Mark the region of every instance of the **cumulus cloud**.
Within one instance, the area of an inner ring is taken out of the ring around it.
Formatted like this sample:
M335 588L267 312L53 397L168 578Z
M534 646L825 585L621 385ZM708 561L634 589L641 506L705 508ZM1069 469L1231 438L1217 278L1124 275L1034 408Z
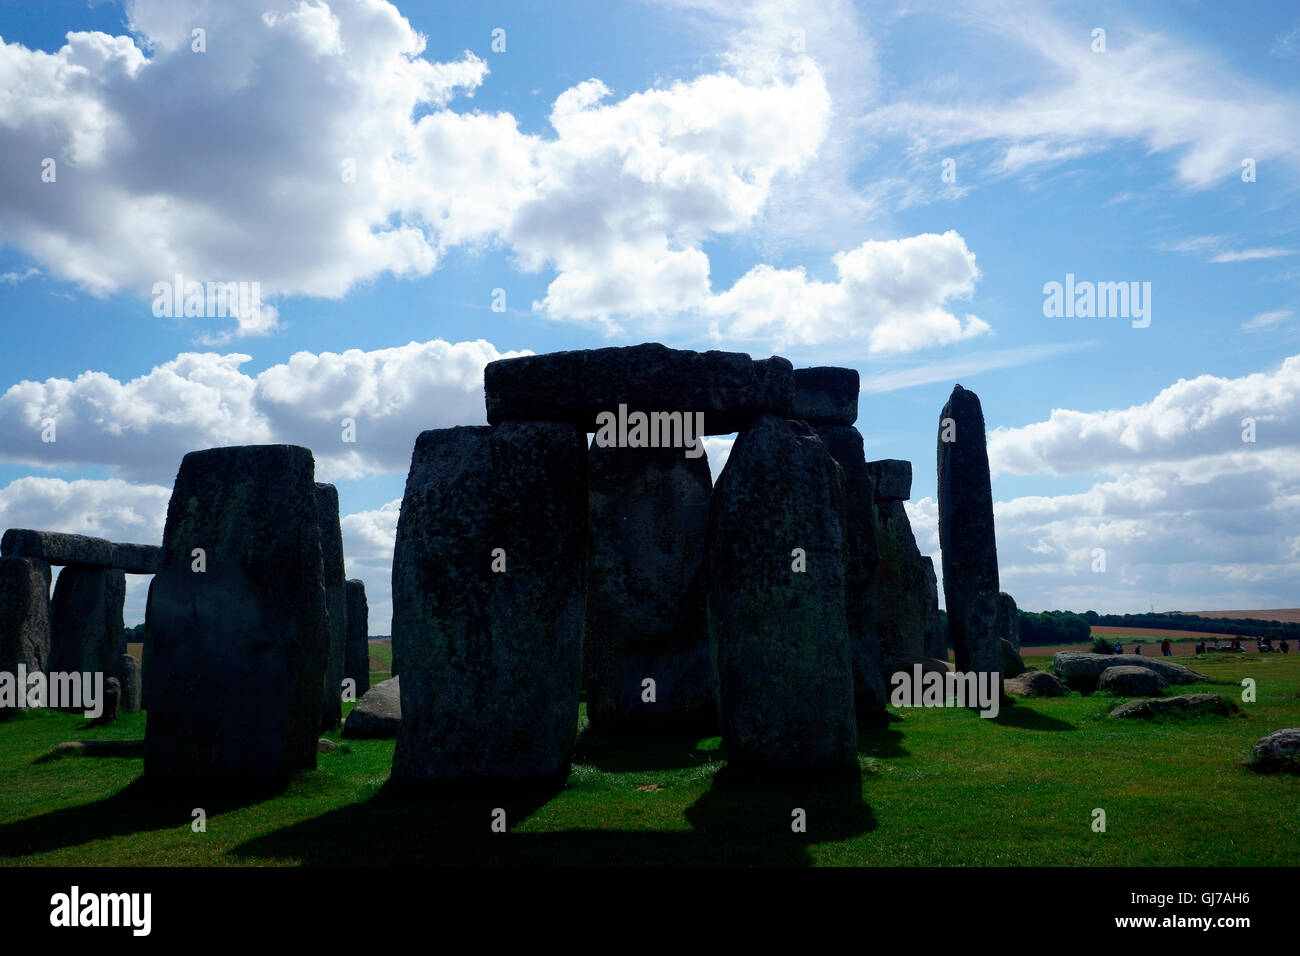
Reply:
M445 63L425 58L425 41L391 4L377 0L336 0L332 4L269 0L136 0L127 7L134 38L74 31L54 54L0 42L0 175L0 234L60 278L100 295L127 289L143 297L176 274L197 282L257 282L265 302L196 332L205 347L272 333L278 328L278 295L338 296L376 275L428 276L452 248L498 246L523 270L556 272L534 309L546 318L644 334L697 330L702 314L724 330L749 331L740 308L775 282L802 308L796 330L769 321L775 341L827 341L858 328L845 317L844 292L882 268L889 249L868 244L840 254L841 282L825 290L798 273L759 267L728 293L714 294L705 241L753 230L770 231L794 208L838 209L860 228L870 209L846 184L853 159L845 123L833 129L833 117L853 114L869 74L850 38L861 35L852 9L762 3L739 14L705 3L732 31L715 71L618 97L599 79L586 79L557 96L549 116L553 135L524 134L512 114L471 112L465 106L489 75L487 62L469 51ZM901 350L954 341L985 329L979 319L958 320L942 304L970 284L949 261L928 290L910 289L899 303L878 287L880 309L910 309L872 330L873 349ZM820 61L790 41L792 22L820 52ZM193 51L192 29L204 29L205 52ZM45 159L54 161L55 181L39 181ZM833 105L823 61L843 101ZM907 253L916 257L931 237L916 237Z
M277 442L306 445L314 451L321 480L334 480L367 474L405 471L417 433L424 429L485 421L482 372L488 362L522 353L501 351L483 340L453 344L439 339L372 351L302 352L253 376L240 370L251 358L245 354L186 353L126 383L101 372L86 372L74 379L51 378L43 382L23 381L0 395L0 460L43 468L90 464L111 466L127 478L171 483L183 454L200 447Z
M370 634L391 634L392 603L391 598L391 576L396 527L402 501L398 499L389 502L378 509L346 515L341 518L347 577L362 580L366 586Z
M991 331L988 323L969 313L964 322L945 307L948 299L969 297L980 274L974 257L959 234L950 230L942 235L924 234L902 240L870 241L834 258L838 281L826 282L810 279L803 269L780 270L764 265L756 267L708 304L708 312L716 317L710 329L715 339L774 341L776 349L792 345L816 345L833 341L864 340L871 353L904 352L968 339Z

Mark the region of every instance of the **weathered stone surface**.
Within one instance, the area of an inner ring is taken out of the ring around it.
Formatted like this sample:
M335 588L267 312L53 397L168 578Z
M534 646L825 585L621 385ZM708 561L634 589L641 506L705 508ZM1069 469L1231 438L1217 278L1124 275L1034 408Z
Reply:
M794 369L795 393L792 418L806 421L815 425L826 424L852 426L857 419L860 379L857 369L823 366Z
M922 568L925 574L925 590L924 601L929 613L929 620L924 641L925 653L928 657L946 661L948 657L948 647L947 626L939 611L937 578L932 556L921 556Z
M944 588L949 630L959 672L1000 672L1003 663L998 628L999 583L990 477L986 445L985 424L978 396L957 384L941 414L937 443L939 532L942 555Z
M1097 680L1097 691L1112 693L1119 696L1142 697L1159 694L1167 685L1167 681L1157 672L1148 668L1129 665L1121 665L1104 669Z
M106 677L123 678L121 660L126 650L123 610L125 598L125 575L121 570L95 566L69 565L61 571L55 584L51 610L51 647L49 670L56 672L102 672Z
M677 350L655 343L633 346L559 352L503 359L487 364L484 375L487 419L491 425L514 419L574 422L587 432L596 431L596 415L625 403L630 411L704 412L706 434L734 433L761 412L790 416L795 394L793 366L781 357L755 361L745 353Z
M1251 749L1257 768L1265 770L1279 770L1284 769L1300 773L1300 728L1286 728L1272 733L1258 740Z
M1169 684L1186 684L1209 680L1206 676L1181 665L1155 658L1147 658L1140 655L1113 655L1066 651L1055 653L1053 660L1053 671L1076 689L1087 690L1094 688L1103 671L1116 666L1133 666L1146 668L1160 674Z
M920 554L902 500L876 500L876 519L875 530L879 559L876 577L875 623L879 642L883 680L887 686L893 673L900 670L909 671L913 664L927 657L947 658L946 648L939 654L929 653L937 642L934 633L939 626L933 562Z
M1021 649L1020 626L1018 608L1012 596L1002 591L998 596L998 607L997 632L1000 638L1007 641L1018 653Z
M1026 669L1019 652L1007 639L1003 638L999 641L1002 657L1002 670L1004 677L1016 677Z
M712 498L708 542L710 641L718 673L720 724L729 765L766 771L812 772L856 768L856 734L852 659L845 610L846 516L843 472L808 425L763 414L738 436ZM793 548L806 553L806 572L792 571Z
M95 726L105 725L116 721L122 708L122 688L121 683L117 677L108 677L104 683L101 704L102 709L100 715L93 720L90 725Z
M341 529L338 493L334 485L315 482L315 495L320 534L326 602L330 632L329 657L324 679L321 714L321 731L334 730L341 722L342 686L347 636L347 607L346 578Z
M102 567L114 567L130 573L153 574L158 570L162 550L156 545L114 543L104 539L83 535L40 531L28 529L8 529L0 541L0 555L37 558L54 565L82 565Z
M40 559L0 556L0 672L15 674L20 663L29 671L46 671L50 654L51 634L49 585L50 579L50 566Z
M872 479L876 501L901 501L909 499L912 481L912 467L910 461L894 459L885 459L868 462L867 467Z
M358 701L370 688L369 640L368 631L368 606L364 582L357 579L351 579L346 582L347 607L346 611L347 635L344 659L344 679L353 679Z
M135 712L142 709L142 675L141 662L129 654L123 656L120 670L123 676L121 686L122 693L121 700L121 709L125 712Z
M1004 693L1011 695L1056 697L1065 695L1068 691L1064 684L1053 675L1040 670L1034 669L1025 672L1013 678L1004 679L1003 683Z
M395 781L516 780L567 775L575 742L581 674L588 503L586 439L574 425L511 420L496 427L465 427L425 431L417 439L397 530L393 570L393 648L400 679L402 721L392 768ZM506 571L493 571L494 556L504 559Z
M867 721L873 715L884 715L887 693L881 670L881 650L876 628L877 572L879 561L875 524L874 489L865 458L863 439L859 431L850 425L815 425L815 430L828 451L844 472L846 496L846 539L845 592L846 621L853 664L855 709L859 722ZM855 407L857 375L854 371Z
M283 445L214 448L184 456L168 507L162 569L155 580L150 609L151 647L145 775L150 781L236 787L278 784L297 770L314 768L330 639L315 496L313 456L307 448ZM193 549L204 549L206 571L193 571Z
M616 730L690 730L717 732L716 684L709 651L702 569L712 483L707 457L686 458L681 449L602 447L593 443L589 451L590 517L585 639L583 649L588 718L593 728ZM645 679L654 680L654 702L646 701Z
M345 720L342 735L346 738L397 738L401 717L400 679L395 677L376 684L360 698Z
M317 743L317 750L318 754L327 754L337 749L339 745L335 742L324 738L320 738Z
M1200 716L1205 715L1230 716L1239 712L1239 708L1232 702L1219 695L1203 693L1161 698L1145 699L1128 701L1109 711L1109 717L1145 719L1164 716Z
M152 609L154 590L156 582L156 577L150 581L147 594L144 626L142 638L141 661L141 706L143 710L148 708L151 657L152 659Z

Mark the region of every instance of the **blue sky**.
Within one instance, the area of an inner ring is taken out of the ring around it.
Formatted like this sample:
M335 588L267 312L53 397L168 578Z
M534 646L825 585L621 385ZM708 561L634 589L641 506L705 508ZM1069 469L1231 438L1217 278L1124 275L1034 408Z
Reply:
M392 528L411 447L420 429L482 422L481 365L503 354L655 341L856 367L864 379L859 421L870 455L914 462L912 521L922 551L936 556L934 442L939 411L956 381L980 394L990 432L1002 582L1023 607L1115 611L1296 606L1300 550L1300 10L1283 3L1242 11L1207 2L1130 5L948 4L658 2L522 4L148 0L126 4L82 1L0 8L0 317L0 523L157 541L171 480L187 449L282 440L312 446L321 478L339 485L350 574L368 582L374 633L387 633ZM1044 284L1078 281L1150 283L1150 326L1136 329L1129 317L1045 317ZM180 272L187 280L259 282L262 306L239 317L156 317L152 287ZM142 617L143 582L134 582L126 616ZM357 443L339 441L342 418L357 419ZM42 421L57 422L56 442L39 441ZM710 443L715 472L729 445Z

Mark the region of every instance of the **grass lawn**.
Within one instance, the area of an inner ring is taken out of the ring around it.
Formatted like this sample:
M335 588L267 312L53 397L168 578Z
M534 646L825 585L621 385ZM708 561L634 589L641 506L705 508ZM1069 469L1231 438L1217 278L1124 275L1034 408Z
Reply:
M846 865L1294 865L1300 840L1300 776L1255 774L1241 765L1257 737L1300 723L1300 655L1215 655L1186 663L1220 681L1257 680L1258 702L1241 704L1246 716L1159 722L1108 720L1104 715L1116 700L1102 695L1020 700L991 721L961 710L905 710L887 728L862 733L859 781L773 784L733 779L725 768L718 738L601 736L583 728L573 769L564 787L525 791L498 785L414 796L385 788L393 750L392 741L347 741L276 797L233 804L158 799L140 786L140 758L85 757L36 762L60 741L143 738L146 714L127 714L110 727L89 729L78 715L28 711L0 725L0 860L7 864L125 865L378 864L411 863L746 863ZM1177 692L1217 691L1240 703L1240 686L1204 684L1177 688ZM387 677L388 645L371 645L374 680ZM195 805L207 810L207 832L194 834L190 825ZM508 833L491 832L492 810L505 809ZM791 833L793 809L806 810L807 833ZM1106 833L1091 830L1094 807L1106 810ZM1051 666L1028 648L1030 665Z

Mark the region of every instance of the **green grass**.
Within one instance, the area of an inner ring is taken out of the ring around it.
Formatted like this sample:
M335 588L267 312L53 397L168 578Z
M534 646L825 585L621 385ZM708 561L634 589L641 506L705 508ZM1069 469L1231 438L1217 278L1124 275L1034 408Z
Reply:
M1300 776L1259 775L1241 766L1254 740L1275 729L1300 725L1300 656L1214 657L1186 661L1218 681L1258 680L1258 698L1241 717L1157 722L1106 720L1115 699L1103 695L1021 700L990 721L959 710L907 710L886 728L861 735L861 780L773 784L733 779L723 761L718 738L601 736L583 728L576 762L565 787L525 790L498 785L410 795L386 788L392 741L353 741L319 758L319 767L269 799L208 807L207 833L192 833L190 812L203 798L181 802L154 797L139 784L140 759L72 758L36 764L60 740L142 738L146 715L129 714L110 727L89 730L77 715L30 711L0 725L0 857L5 863L167 865L463 863L740 863L860 865L1293 865L1300 840ZM1221 692L1240 702L1240 687L1206 683L1176 690ZM491 812L504 807L510 832L491 833ZM790 832L791 810L807 811L808 833ZM1107 811L1107 832L1091 831L1094 807Z

